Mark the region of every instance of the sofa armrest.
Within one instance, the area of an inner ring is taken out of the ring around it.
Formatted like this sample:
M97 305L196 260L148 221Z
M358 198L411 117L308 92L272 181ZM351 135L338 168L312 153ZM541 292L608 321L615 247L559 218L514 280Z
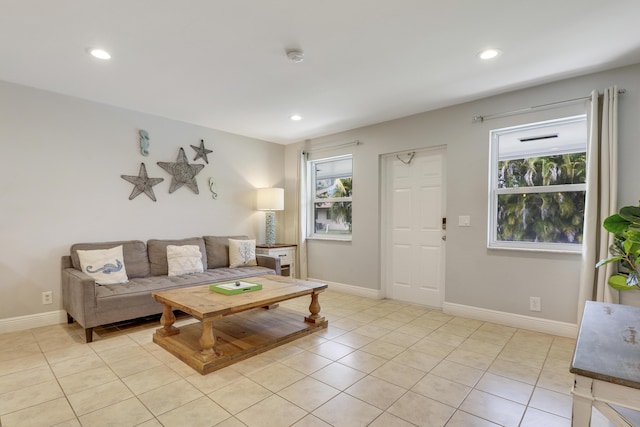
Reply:
M95 321L96 296L95 289L96 285L94 280L88 275L74 268L66 267L63 259L62 263L61 276L62 298L63 308L72 317L85 328L96 326L91 323Z
M62 256L61 259L61 269L69 268L73 267L72 263L72 259L71 256L67 256Z
M281 275L281 260L277 257L273 257L265 255L256 255L257 264L260 266L273 269L277 275Z

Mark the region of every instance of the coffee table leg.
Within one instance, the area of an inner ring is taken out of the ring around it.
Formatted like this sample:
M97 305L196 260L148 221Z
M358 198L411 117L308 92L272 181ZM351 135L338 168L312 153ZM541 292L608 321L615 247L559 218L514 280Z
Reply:
M163 313L161 317L160 322L164 328L157 329L156 332L159 336L164 337L175 335L180 333L179 329L173 326L176 319L171 306L163 303Z
M305 317L305 321L309 323L317 324L325 321L325 318L319 315L321 308L318 300L319 294L318 292L313 292L311 295L311 303L309 307L310 314L312 315Z
M207 319L202 321L202 334L199 342L201 349L200 353L202 357L206 359L219 356L222 354L215 349L216 338L213 332L213 323L214 319Z

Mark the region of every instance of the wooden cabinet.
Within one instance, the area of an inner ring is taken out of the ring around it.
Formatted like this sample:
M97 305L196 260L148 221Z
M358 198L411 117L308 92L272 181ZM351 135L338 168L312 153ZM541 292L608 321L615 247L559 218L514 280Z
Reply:
M291 244L277 244L273 245L256 245L256 254L265 255L279 258L281 262L281 275L284 276L296 277L296 255L297 245Z

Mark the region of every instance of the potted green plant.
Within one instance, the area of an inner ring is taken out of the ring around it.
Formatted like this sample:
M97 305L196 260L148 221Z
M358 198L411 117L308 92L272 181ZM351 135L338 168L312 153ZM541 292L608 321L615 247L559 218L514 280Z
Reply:
M634 290L639 289L640 275L640 207L632 206L625 206L620 209L619 213L611 215L604 220L603 227L608 231L614 235L614 242L609 248L610 257L599 261L596 265L597 267L614 262L619 262L623 271L611 276L608 280L608 284L613 288L619 290Z

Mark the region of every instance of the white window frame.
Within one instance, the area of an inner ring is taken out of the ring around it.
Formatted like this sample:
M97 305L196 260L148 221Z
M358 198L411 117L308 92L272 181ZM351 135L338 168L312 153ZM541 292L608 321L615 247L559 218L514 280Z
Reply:
M334 234L316 233L315 228L315 206L316 202L326 202L330 199L315 197L316 193L315 185L316 181L316 165L349 158L352 162L351 175L353 181L353 154L346 155L342 155L316 159L307 161L307 177L308 179L307 186L309 197L309 205L307 221L308 239L329 240L348 241L352 241L353 225L353 216L352 219L352 231L348 234ZM353 197L347 197L331 198L330 202L351 202L353 208Z
M583 244L511 241L497 240L497 220L498 196L508 194L518 194L558 192L571 192L586 191L586 183L512 188L498 188L499 138L503 135L520 131L541 128L547 128L554 125L576 122L584 122L586 127L586 114L574 116L492 130L490 131L489 182L489 210L487 248L492 249L506 249L513 250L570 253L581 253ZM537 157L556 154L556 150L539 153L531 153ZM583 152L572 150L570 153Z

